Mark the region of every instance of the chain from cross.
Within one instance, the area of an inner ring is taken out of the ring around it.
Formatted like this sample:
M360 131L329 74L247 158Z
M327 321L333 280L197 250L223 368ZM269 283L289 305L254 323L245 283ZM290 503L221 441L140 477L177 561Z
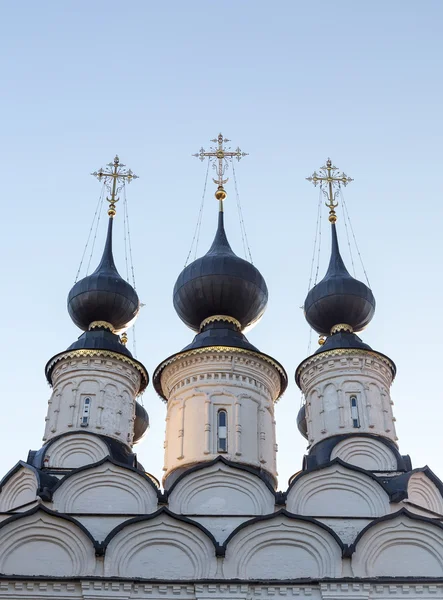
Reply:
M328 158L325 165L320 168L318 174L315 170L312 176L305 178L316 186L320 183L321 190L328 200L325 204L329 209L329 220L331 223L335 223L337 219L335 209L338 205L336 199L342 185L346 187L346 185L354 180L347 176L344 172L340 173L336 167L331 162L330 158Z
M108 211L108 215L112 218L116 215L115 203L120 199L117 195L126 183L130 183L134 179L139 178L129 169L125 169L125 165L121 163L118 156L116 155L113 163L109 163L106 165L106 169L101 168L97 171L90 173L94 176L101 182L103 182L110 194L106 199L110 204Z
M232 151L223 146L231 140L226 138L220 133L216 139L212 139L210 142L217 143L217 147L211 147L208 152L202 147L198 153L191 155L198 158L203 162L207 157L211 161L215 159L213 166L217 173L217 179L213 178L214 183L216 183L219 188L223 188L223 185L227 182L229 178L223 178L228 168L228 162L235 158L240 161L242 157L247 156L249 153L242 152L239 147L234 151Z

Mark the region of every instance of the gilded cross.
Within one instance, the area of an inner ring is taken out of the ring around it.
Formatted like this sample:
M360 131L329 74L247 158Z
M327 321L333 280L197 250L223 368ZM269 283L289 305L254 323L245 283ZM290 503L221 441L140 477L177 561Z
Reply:
M118 156L116 155L113 162L106 165L107 169L100 168L99 170L92 173L99 181L104 183L110 194L110 198L106 198L110 205L108 211L108 215L112 218L116 215L115 203L120 199L117 196L127 181L128 185L132 180L138 178L130 169L125 169L125 165L121 163Z
M335 209L339 203L336 200L338 194L340 190L341 185L345 186L349 183L353 181L353 179L347 176L344 172L340 173L338 169L334 166L329 157L325 165L320 168L318 174L315 170L311 176L305 179L312 182L316 187L319 183L323 193L329 201L324 204L330 209L329 214L329 220L331 223L335 223L337 219Z
M221 201L227 196L222 186L227 182L229 178L224 179L224 176L228 168L229 161L235 158L240 161L242 157L247 156L249 153L242 152L239 147L233 152L230 148L226 148L224 144L230 141L220 133L216 139L210 141L218 145L215 147L211 147L209 151L207 151L202 147L199 152L193 155L202 161L206 158L213 162L213 167L217 174L217 178L213 178L214 183L218 184L218 190L215 197Z

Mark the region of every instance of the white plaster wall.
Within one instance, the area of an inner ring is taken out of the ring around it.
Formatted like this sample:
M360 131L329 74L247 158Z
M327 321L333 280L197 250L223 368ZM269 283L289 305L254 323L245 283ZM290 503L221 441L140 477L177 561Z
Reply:
M280 378L276 368L260 357L215 352L187 356L166 367L161 376L162 387L168 398L165 444L165 478L175 469L204 461L209 461L218 455L216 418L218 409L226 409L228 416L228 450L224 454L228 459L261 467L276 477L276 452L274 403L280 392Z
M308 436L309 441L312 445L331 436L347 433L365 432L383 436L393 441L397 440L392 409L392 403L389 392L392 381L392 372L382 357L356 350L347 350L346 353L325 352L314 357L303 365L300 376L300 384L306 400L306 413ZM360 421L360 428L354 428L351 415L350 395L356 395Z
M140 374L132 365L113 358L86 357L66 358L57 363L52 374L53 392L49 401L45 432L43 440L47 441L63 433L83 429L81 422L84 397L91 398L89 423L85 429L92 432L106 435L132 446L135 411L135 398L140 382Z

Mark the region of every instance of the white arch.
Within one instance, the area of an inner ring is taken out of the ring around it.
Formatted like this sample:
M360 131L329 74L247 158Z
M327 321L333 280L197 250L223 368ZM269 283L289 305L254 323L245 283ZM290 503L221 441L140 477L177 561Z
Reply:
M247 471L233 468L221 462L217 462L209 467L189 473L174 486L169 497L169 507L171 511L180 514L198 514L227 515L231 516L240 515L259 515L268 514L274 512L275 499L274 495L260 478Z
M412 519L404 513L391 520L382 521L367 530L358 541L352 559L353 574L358 577L398 576L419 577L441 577L443 570L443 529L425 521Z
M63 435L52 444L46 451L45 459L49 468L76 468L98 462L110 453L105 443L98 436L79 433L71 435Z
M38 480L34 470L25 466L21 466L8 480L1 489L0 498L0 512L6 512L12 509L29 503L37 500Z
M155 488L140 474L107 461L90 469L84 469L66 478L56 490L53 497L54 509L60 512L69 513L108 513L139 514L154 513L157 509L157 494Z
M95 551L92 542L84 532L74 523L57 517L40 510L17 519L3 525L0 532L1 539L0 550L0 572L4 574L16 575L69 576L92 575L95 570Z
M334 448L331 454L331 460L338 458L348 463L370 471L388 471L397 469L397 461L393 451L383 443L371 437L365 437L353 436L340 441Z
M422 472L416 472L411 475L408 484L408 500L411 502L438 514L443 514L443 499L441 494L436 485Z
M174 519L166 513L161 513L156 517L150 520L139 521L129 525L120 530L110 541L105 554L105 576L143 577L149 579L196 579L213 577L216 572L215 548L210 538L197 527L185 522Z
M312 522L292 519L282 514L270 519L257 521L239 530L228 543L224 565L224 574L226 578L255 579L293 579L305 577L317 578L322 577L340 577L342 569L342 551L336 539L326 530Z
M389 497L380 485L370 477L356 470L347 468L339 464L335 464L321 470L316 470L300 477L296 481L288 493L286 507L289 512L317 517L329 516L340 517L379 517L390 513Z

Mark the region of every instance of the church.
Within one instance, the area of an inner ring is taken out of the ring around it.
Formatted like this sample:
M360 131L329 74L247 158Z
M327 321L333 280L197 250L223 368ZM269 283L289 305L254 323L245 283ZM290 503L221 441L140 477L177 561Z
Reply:
M128 350L125 333L137 317L141 305L134 287L117 272L113 251L113 230L118 190L135 176L116 159L94 175L109 188L107 237L98 267L69 290L67 305L70 318L82 332L79 338L50 358L44 370L51 390L41 447L17 462L0 482L0 599L212 600L267 600L278 597L340 600L443 599L443 482L427 467L413 467L410 457L399 450L390 390L397 371L394 360L368 345L358 334L370 324L375 312L375 299L370 287L350 275L341 255L336 222L336 191L350 180L329 161L308 180L324 190L329 210L330 260L325 276L309 290L304 305L305 319L322 338L317 351L285 367L247 339L246 331L264 315L268 298L267 285L257 266L233 253L224 224L225 172L230 159L241 159L242 151L228 152L220 134L213 154L200 151L200 158L215 161L218 216L210 249L183 269L173 287L173 304L178 316L191 329L190 343L164 358L152 374ZM294 419L307 444L306 456L297 458L288 488L277 481L277 440L274 407L289 383L286 367L301 390L305 402ZM136 447L149 427L149 417L139 397L150 383L165 404L164 474L161 481L137 460Z

